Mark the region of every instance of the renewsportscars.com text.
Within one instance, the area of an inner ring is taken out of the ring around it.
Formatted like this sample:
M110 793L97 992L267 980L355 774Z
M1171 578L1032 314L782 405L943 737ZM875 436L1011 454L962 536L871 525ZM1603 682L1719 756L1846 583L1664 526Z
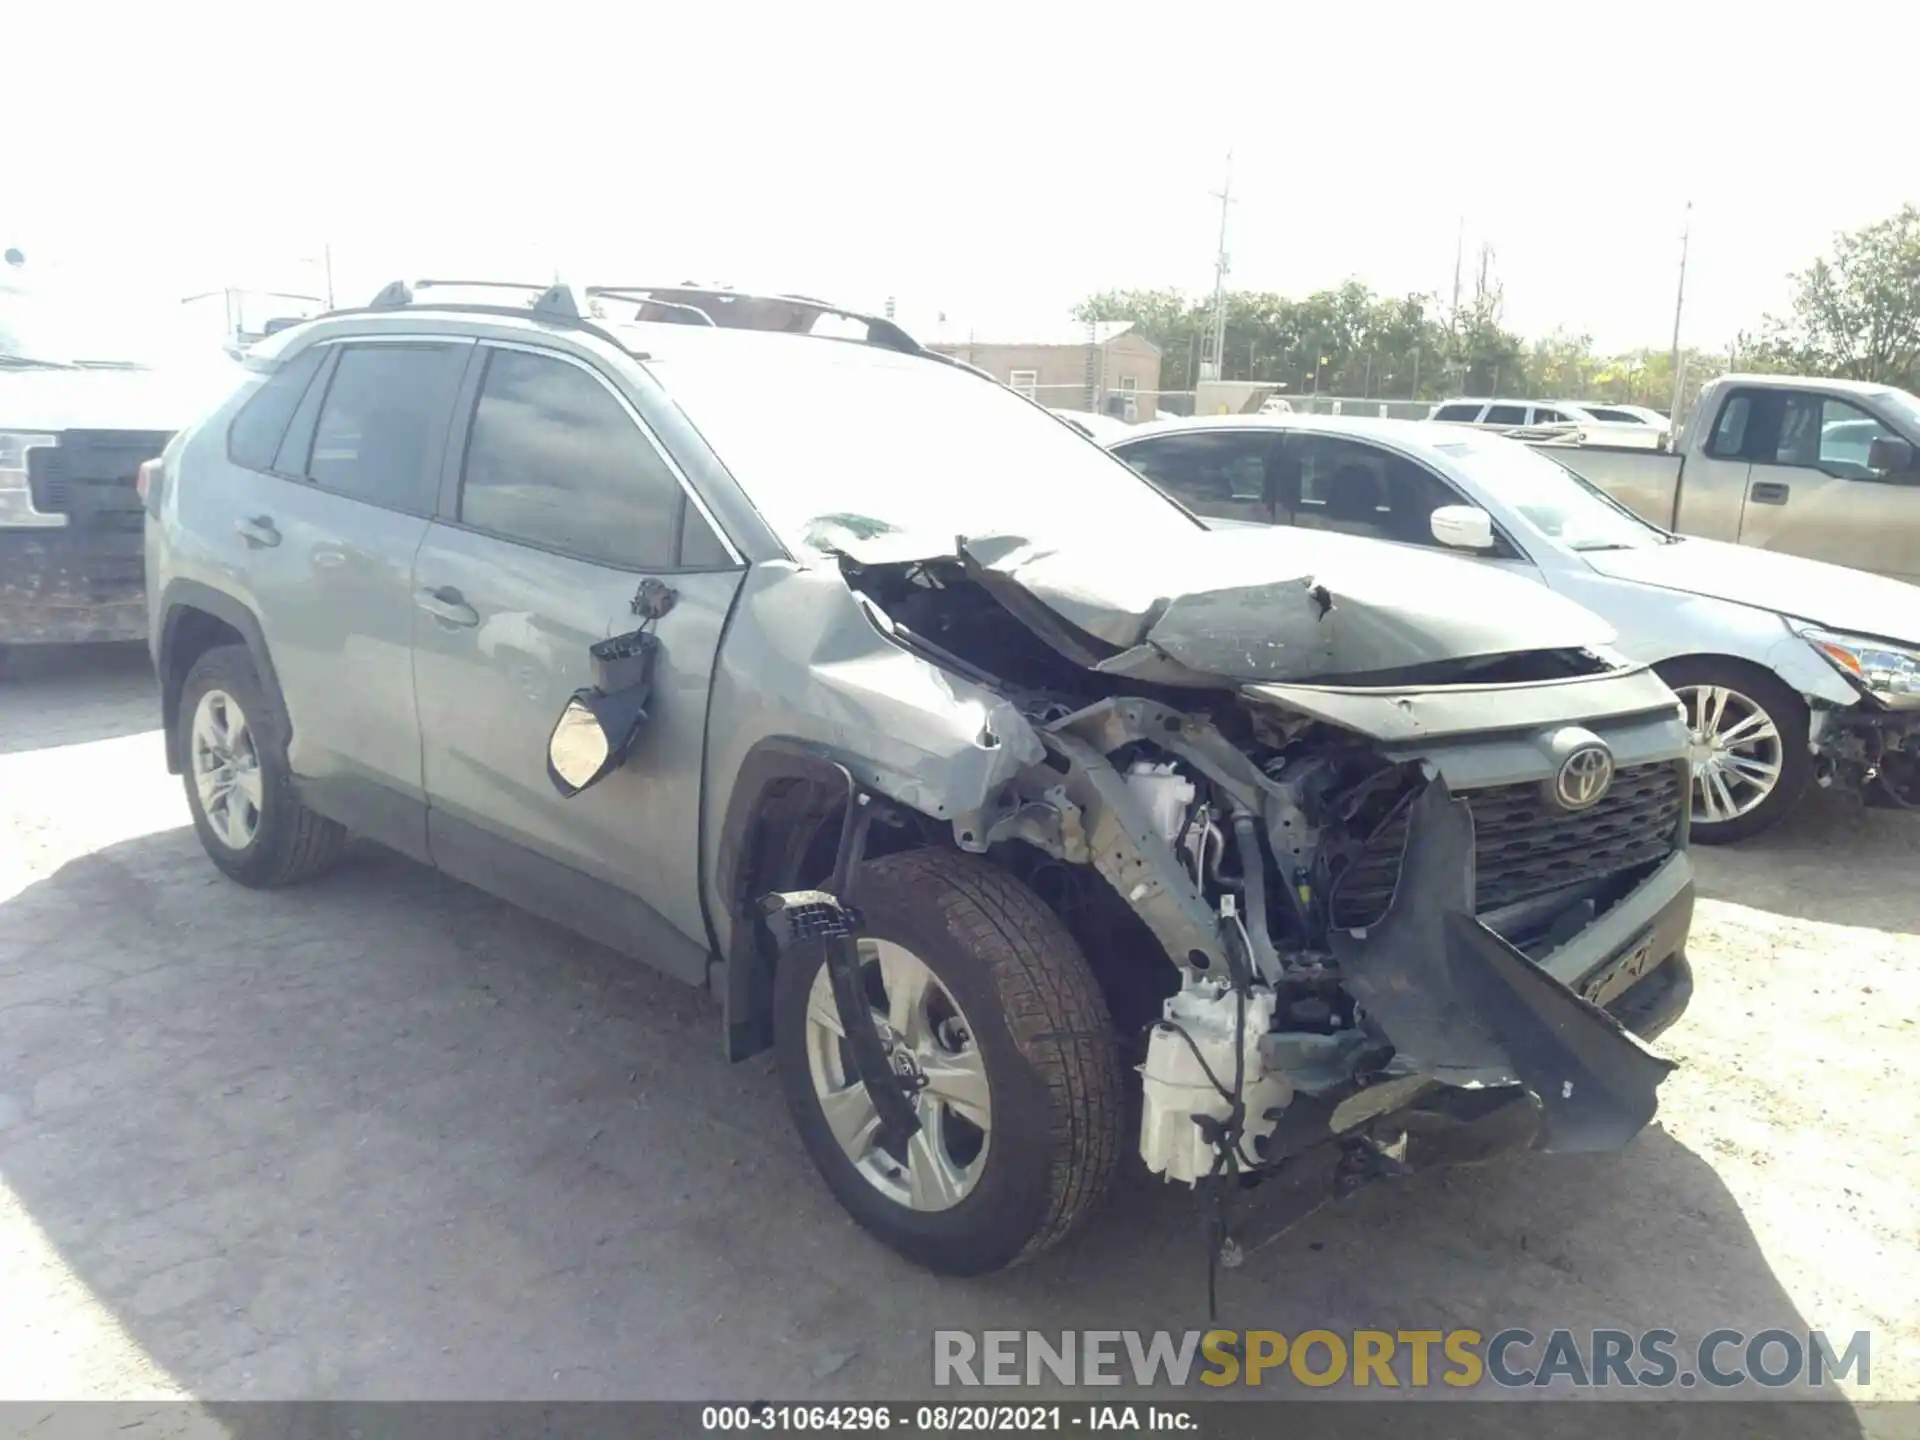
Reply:
M1694 1388L1821 1386L1844 1380L1863 1388L1871 1385L1870 1332L1854 1332L1838 1345L1822 1331L1717 1329L1686 1343L1673 1330L1555 1329L1543 1334L1513 1327L1486 1335L1477 1330L1235 1331L935 1331L933 1350L934 1383L943 1386L1267 1386L1414 1388L1454 1387Z

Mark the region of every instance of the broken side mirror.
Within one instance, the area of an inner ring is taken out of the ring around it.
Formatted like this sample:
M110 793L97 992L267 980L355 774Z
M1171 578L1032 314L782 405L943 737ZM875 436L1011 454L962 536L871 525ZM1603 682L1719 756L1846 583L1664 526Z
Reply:
M1436 508L1430 516L1430 529L1435 540L1448 547L1474 551L1486 551L1495 548L1491 518L1487 512L1475 506L1450 505Z
M1867 463L1869 469L1881 475L1902 474L1912 468L1915 456L1914 447L1906 440L1888 436L1878 436L1871 440L1868 450Z
M637 631L600 642L591 648L595 671L595 685L576 691L569 699L548 738L548 778L563 797L572 798L624 764L647 720L658 639L649 631Z

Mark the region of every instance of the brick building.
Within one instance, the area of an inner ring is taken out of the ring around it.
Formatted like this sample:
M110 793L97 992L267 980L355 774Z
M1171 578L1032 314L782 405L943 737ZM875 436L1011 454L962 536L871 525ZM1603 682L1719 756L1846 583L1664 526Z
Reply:
M1128 421L1153 419L1160 382L1161 350L1126 322L1069 322L1046 334L941 336L924 341L930 348L966 361L1052 409L1101 412Z

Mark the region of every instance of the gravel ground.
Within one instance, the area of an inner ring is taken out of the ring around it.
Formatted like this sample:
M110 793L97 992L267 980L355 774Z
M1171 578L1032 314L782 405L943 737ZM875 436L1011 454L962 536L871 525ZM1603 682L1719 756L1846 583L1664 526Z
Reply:
M928 1392L932 1328L1194 1328L1205 1316L1199 1231L1186 1196L1133 1177L1086 1240L1037 1264L977 1282L938 1281L860 1236L818 1183L790 1131L766 1057L732 1067L719 1058L715 1007L705 998L435 873L369 848L318 884L266 896L225 883L199 854L176 779L165 774L145 657L114 650L47 654L0 684L0 1397L837 1397ZM1323 1210L1222 1280L1222 1324L1283 1329L1668 1326L1692 1338L1716 1327L1872 1332L1872 1399L1920 1399L1920 1217L1913 1075L1920 1069L1920 818L1819 799L1781 831L1736 851L1701 852L1695 1003L1663 1046L1680 1060L1656 1124L1621 1157L1535 1157L1384 1186Z

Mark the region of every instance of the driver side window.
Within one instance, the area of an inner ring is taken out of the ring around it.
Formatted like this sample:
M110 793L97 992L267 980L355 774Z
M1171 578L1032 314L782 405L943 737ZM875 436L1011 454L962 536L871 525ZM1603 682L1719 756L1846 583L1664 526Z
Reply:
M1796 393L1785 396L1780 436L1774 460L1776 464L1816 469L1846 479L1874 480L1884 478L1867 463L1871 445L1876 438L1900 438L1858 406L1830 397Z
M580 366L557 358L498 348L489 355L468 438L459 503L459 522L471 528L590 562L636 570L710 569L725 562L723 549L696 509L688 505L672 469L607 387Z
M1437 507L1469 503L1425 468L1397 454L1349 439L1303 433L1288 437L1281 503L1292 511L1292 523L1301 528L1326 530L1390 541L1440 548L1431 532L1430 517Z

